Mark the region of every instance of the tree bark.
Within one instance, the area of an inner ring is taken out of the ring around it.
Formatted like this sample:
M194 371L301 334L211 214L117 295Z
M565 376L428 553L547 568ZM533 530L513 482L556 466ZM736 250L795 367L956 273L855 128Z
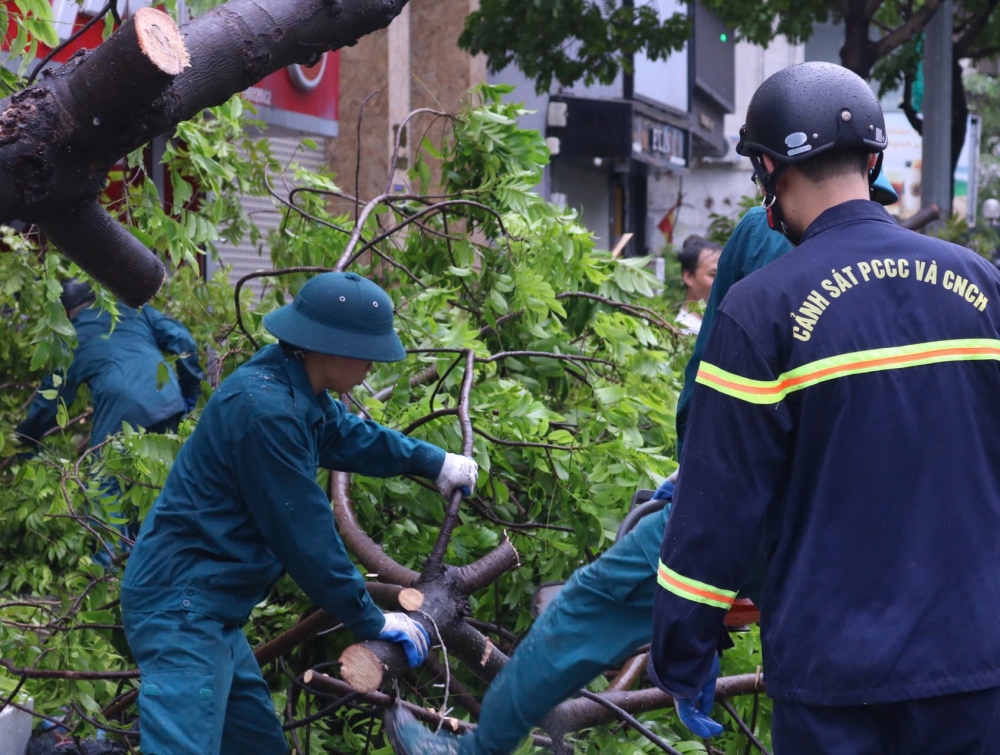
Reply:
M586 698L574 698L561 704L548 715L543 728L554 737L587 727L610 723L619 720L612 711ZM634 714L667 708L673 704L672 698L657 688L649 688L636 691L604 692L601 696L629 713ZM746 694L765 689L764 681L756 673L720 678L716 685L716 697L723 698Z
M867 79L875 62L873 44L870 38L871 17L866 12L866 5L864 0L850 0L844 17L845 31L844 44L840 51L841 62L843 66L851 70L863 78Z
M66 64L35 85L0 101L0 224L17 220L38 225L63 251L125 303L135 307L153 296L163 281L163 264L109 222L97 218L93 209L111 167L125 155L206 108L219 105L271 73L294 63L311 65L324 52L355 44L360 37L386 27L409 0L232 0L201 15L178 31L167 15L152 9L141 9L98 49L77 53ZM72 232L64 218L68 211L89 223L89 233Z

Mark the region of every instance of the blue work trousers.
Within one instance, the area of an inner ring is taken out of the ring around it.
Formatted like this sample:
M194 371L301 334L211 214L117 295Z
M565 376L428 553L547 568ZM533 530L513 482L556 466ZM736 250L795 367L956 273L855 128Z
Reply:
M812 706L774 701L772 717L772 739L775 755L968 755L992 755L1000 752L1000 687L982 691L868 706Z
M576 571L538 619L486 693L477 730L460 741L462 755L508 755L559 704L603 672L623 662L650 639L658 557L670 507L641 519L632 531L592 563Z
M671 506L640 519L634 529L592 563L576 571L544 611L490 687L484 699L477 729L460 740L461 755L508 755L557 706L604 671L621 664L640 647L651 642L653 606L660 550ZM759 604L764 571L763 551L759 552L739 594ZM549 729L556 731L558 721L548 721Z
M121 512L118 503L123 493L118 478L113 476L101 478L101 491L102 505L108 516L121 517ZM180 413L168 418L147 428L147 433L160 434L169 434L176 433L184 414ZM115 528L133 542L139 533L139 522L134 519L126 523L114 524ZM111 567L111 557L102 545L98 544L91 557L93 562L101 566L105 571ZM94 527L104 541L108 540L108 532L98 525ZM123 538L119 543L122 552L128 552L130 547Z
M123 621L126 637L141 672L139 703L141 744L144 755L286 755L288 747L268 689L248 642L239 627L228 626L192 611L131 612L124 607Z

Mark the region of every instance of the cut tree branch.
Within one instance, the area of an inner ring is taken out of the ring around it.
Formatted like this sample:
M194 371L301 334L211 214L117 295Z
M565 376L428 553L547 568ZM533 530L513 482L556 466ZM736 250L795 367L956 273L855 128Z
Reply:
M361 37L386 27L397 16L408 0L231 0L196 17L179 30L166 13L143 7L96 50L79 54L34 85L0 101L0 224L19 220L37 225L57 246L125 303L136 307L152 297L165 279L162 263L136 241L128 243L124 229L115 230L114 220L98 220L96 205L111 167L126 155L207 108L219 105L269 74L293 64L313 65L324 52L355 44ZM70 234L64 219L70 214L84 219L95 232Z

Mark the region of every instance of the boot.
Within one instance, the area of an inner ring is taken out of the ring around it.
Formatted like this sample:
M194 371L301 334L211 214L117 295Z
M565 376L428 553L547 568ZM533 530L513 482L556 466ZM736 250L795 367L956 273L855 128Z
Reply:
M396 755L460 755L459 737L445 733L435 733L420 722L406 709L398 704L386 710L384 721L389 740Z

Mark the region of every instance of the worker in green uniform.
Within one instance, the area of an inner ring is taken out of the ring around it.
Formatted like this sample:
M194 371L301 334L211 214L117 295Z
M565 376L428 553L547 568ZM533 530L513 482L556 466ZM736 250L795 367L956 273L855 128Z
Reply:
M345 394L364 380L373 362L401 361L406 353L393 329L393 300L375 284L355 274L325 273L308 280L292 303L265 316L264 325L280 342L265 347L224 381L206 405L196 430L182 447L160 495L143 525L124 574L121 596L124 631L142 674L139 703L143 752L149 755L284 755L288 748L266 684L241 627L281 574L287 572L312 600L361 638L400 642L412 667L423 662L430 642L426 630L404 613L384 613L374 605L337 532L328 498L316 481L317 467L381 477L411 474L431 479L443 495L474 488L478 472L475 462L354 415L327 393Z

